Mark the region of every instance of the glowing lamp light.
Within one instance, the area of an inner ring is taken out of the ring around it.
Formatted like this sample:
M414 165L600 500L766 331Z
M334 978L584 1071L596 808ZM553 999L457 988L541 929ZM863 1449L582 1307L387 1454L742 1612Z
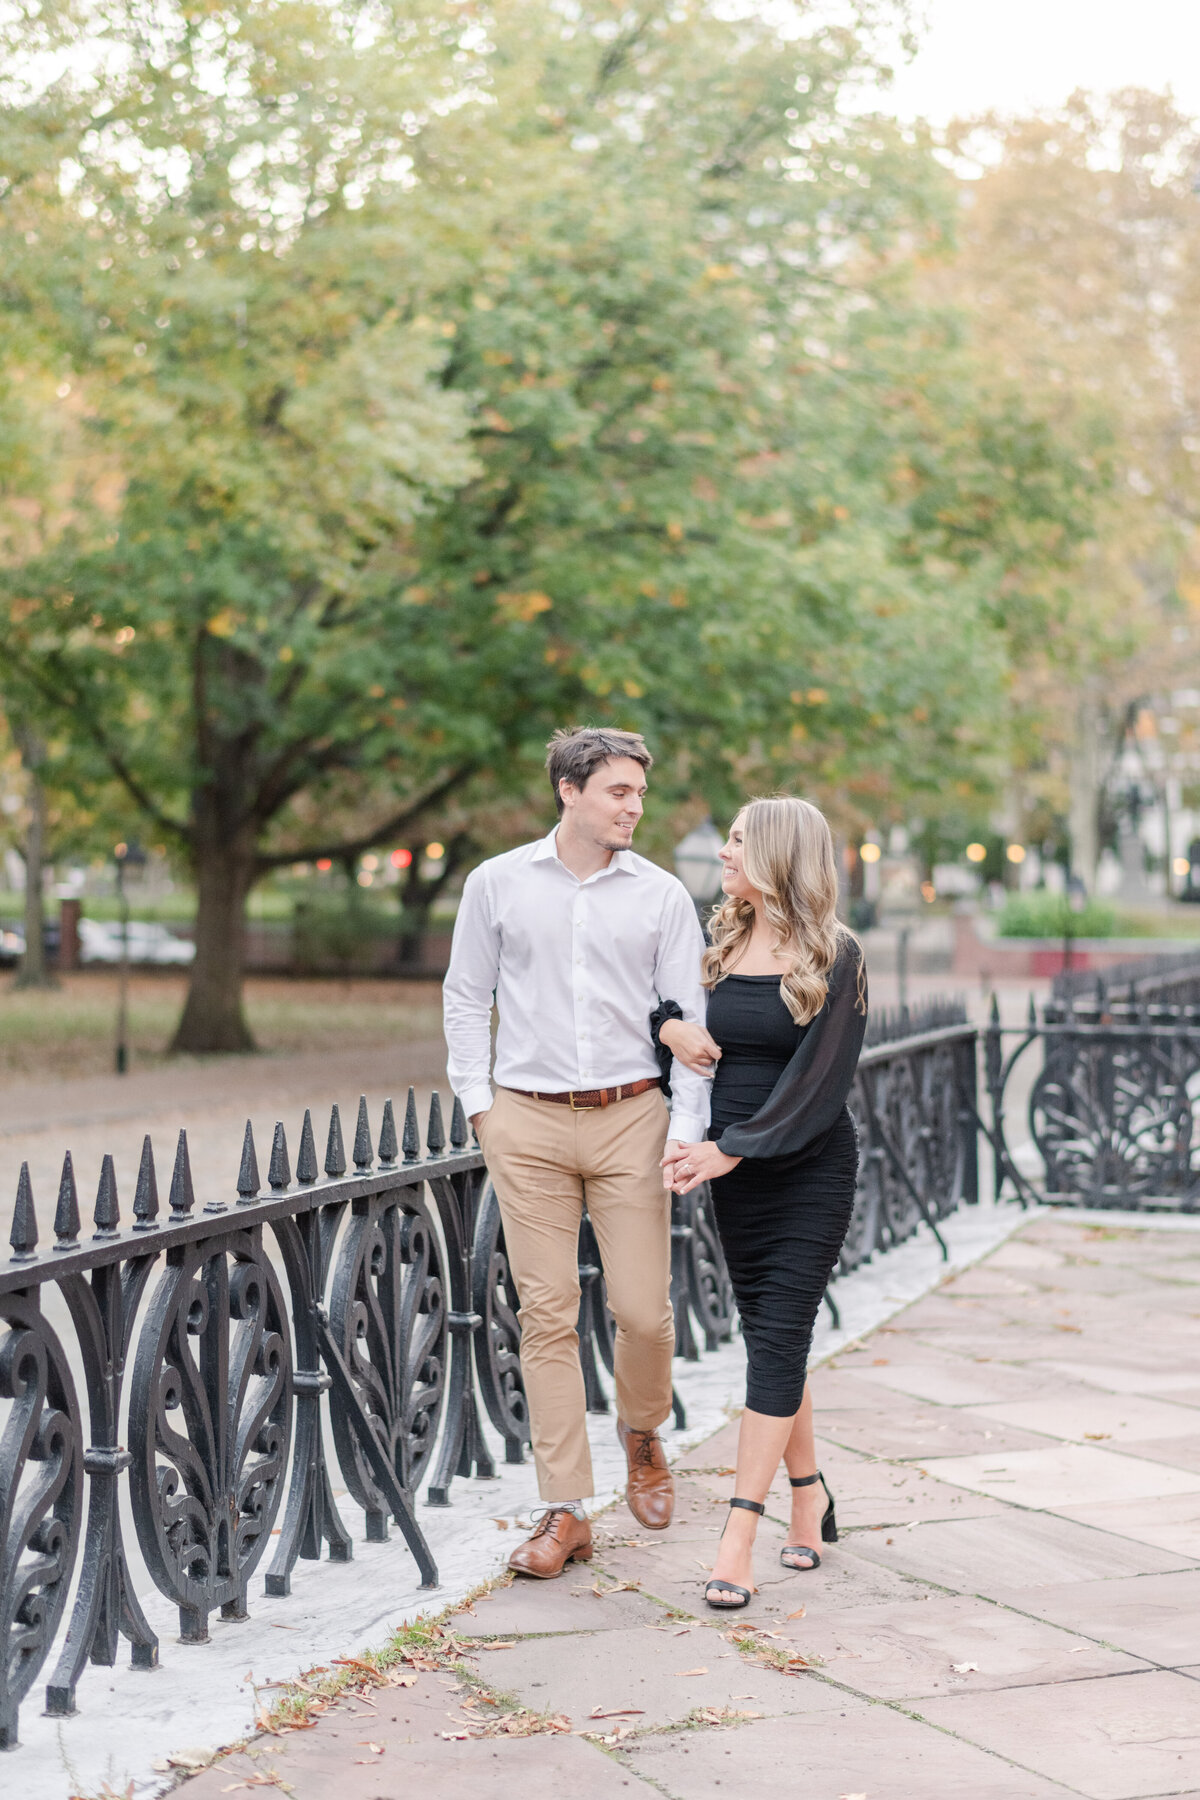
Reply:
M882 853L881 847L877 843L865 842L860 847L859 853L863 862L870 864L876 863L881 859Z
M932 903L937 898L937 891L935 885L932 881L926 881L921 884L920 891L923 899L928 903Z
M436 862L442 860L445 854L444 846L440 843L436 842L432 842L425 847L425 857L431 862Z
M965 852L966 857L969 862L978 864L986 860L987 853L986 846L976 841L967 845Z
M1021 864L1026 858L1027 853L1025 847L1017 842L1007 845L1006 857L1013 864Z
M398 848L392 852L389 859L392 866L397 869L404 869L410 867L413 859L411 851L406 848Z
M329 872L332 867L332 860L329 858L322 858L317 860L316 865L317 870L322 873Z
M1185 877L1190 873L1191 865L1188 858L1180 856L1173 859L1172 868L1175 875L1181 877Z
M362 857L362 867L365 871L374 872L379 866L379 858L371 853Z
M360 886L369 887L373 884L374 876L370 872L363 871L358 874L357 881Z

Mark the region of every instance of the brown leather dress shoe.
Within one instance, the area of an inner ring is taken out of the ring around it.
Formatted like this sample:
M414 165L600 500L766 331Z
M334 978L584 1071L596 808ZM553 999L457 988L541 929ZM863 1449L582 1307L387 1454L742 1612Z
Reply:
M648 1530L664 1530L672 1520L674 1501L674 1483L657 1430L634 1430L618 1420L616 1433L627 1455L628 1477L626 1489L627 1504L639 1523Z
M589 1522L568 1509L548 1506L539 1519L529 1539L517 1547L510 1556L508 1566L516 1572L542 1579L557 1578L570 1560L584 1562L592 1560L593 1546Z

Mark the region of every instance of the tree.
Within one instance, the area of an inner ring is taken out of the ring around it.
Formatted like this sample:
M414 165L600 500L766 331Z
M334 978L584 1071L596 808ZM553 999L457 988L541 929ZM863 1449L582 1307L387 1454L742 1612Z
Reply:
M1016 767L1030 810L1069 816L1073 867L1092 886L1100 843L1101 795L1133 705L1157 689L1193 680L1199 644L1192 614L1200 589L1190 572L1200 514L1200 359L1194 327L1200 267L1200 216L1193 186L1200 156L1198 128L1164 97L1130 90L1105 100L1078 94L1053 116L968 122L952 133L952 148L976 164L976 177L965 183L960 255L938 275L940 290L970 314L981 353L1012 382L1086 474L1103 481L1105 496L1031 639L1027 631L1015 647L1013 696L1025 754Z
M941 792L947 754L986 781L988 711L1005 669L988 593L997 580L1021 589L1057 556L1067 482L1053 487L1053 520L1023 533L1025 456L1055 458L1011 409L974 405L979 383L952 324L915 303L912 264L945 243L953 189L922 141L841 106L842 90L872 65L868 39L841 28L798 38L699 2L629 8L592 0L568 15L540 0L514 0L495 16L455 9L228 5L107 9L106 40L48 90L9 97L0 208L6 308L22 325L21 363L70 388L87 454L41 543L5 570L9 659L51 726L69 740L79 790L111 782L191 864L198 892L197 955L177 1049L248 1048L241 1008L241 916L252 883L293 859L352 859L423 824L480 854L497 813L530 793L549 728L567 718L618 719L653 735L668 796L724 810L752 786L800 780L847 822ZM75 14L55 7L9 25L11 51L70 40ZM950 530L929 498L944 489L969 522Z

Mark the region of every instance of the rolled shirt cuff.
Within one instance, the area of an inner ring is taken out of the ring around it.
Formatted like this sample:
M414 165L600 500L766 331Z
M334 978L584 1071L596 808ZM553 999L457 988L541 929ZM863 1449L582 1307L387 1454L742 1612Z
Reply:
M468 1119L491 1109L493 1102L493 1094L489 1082L481 1083L464 1088L458 1096Z
M673 1109L670 1115L667 1137L682 1142L704 1142L708 1123L699 1115L692 1115Z

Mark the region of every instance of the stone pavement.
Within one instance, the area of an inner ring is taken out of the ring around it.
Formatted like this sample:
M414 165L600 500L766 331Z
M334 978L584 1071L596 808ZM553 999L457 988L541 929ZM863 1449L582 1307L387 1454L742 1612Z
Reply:
M652 1800L720 1800L731 1792L802 1793L809 1800L1036 1800L1069 1793L1099 1800L1200 1799L1200 1230L1156 1224L1133 1230L1042 1214L983 1262L949 1280L815 1375L821 1462L838 1497L842 1539L816 1573L786 1573L776 1561L787 1523L787 1487L775 1487L759 1538L759 1597L737 1621L706 1612L700 1589L724 1515L737 1429L729 1424L679 1465L680 1507L671 1533L651 1540L617 1507L600 1521L596 1561L553 1584L498 1586L452 1618L457 1669L398 1664L403 1681L331 1705L308 1730L266 1735L193 1779L182 1800L276 1786L303 1800L399 1800L426 1787L441 1800Z

